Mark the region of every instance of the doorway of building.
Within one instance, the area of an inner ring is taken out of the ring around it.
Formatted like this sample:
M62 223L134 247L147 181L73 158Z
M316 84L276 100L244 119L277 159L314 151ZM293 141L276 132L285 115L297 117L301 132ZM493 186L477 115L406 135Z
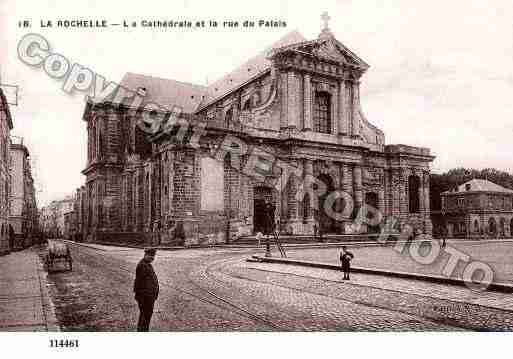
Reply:
M319 226L320 231L324 234L337 233L336 220L329 215L326 211L325 206L325 202L330 193L332 193L335 189L333 182L330 176L323 174L318 175L318 180L322 182L326 187L326 191L323 195L319 197L318 208L316 209ZM334 207L330 209L334 212ZM314 183L314 190L315 188L316 185ZM332 207L334 204L332 202Z
M374 210L369 210L367 214L368 223L372 223L368 225L368 233L378 233L380 232L380 228L379 224L376 224L376 219L373 217L377 215L375 214ZM370 206L374 209L379 210L378 194L374 192L366 192L365 197L365 204Z
M253 232L256 233L260 232L264 233L267 219L265 209L266 205L266 201L271 202L276 207L275 199L271 188L262 186L254 187L254 205L253 228ZM271 213L271 220L274 224L274 213Z

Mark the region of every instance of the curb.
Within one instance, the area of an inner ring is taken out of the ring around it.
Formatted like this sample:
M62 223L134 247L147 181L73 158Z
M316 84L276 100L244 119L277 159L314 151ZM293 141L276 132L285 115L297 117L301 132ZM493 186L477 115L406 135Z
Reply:
M88 243L71 241L62 239L52 239L55 241L63 241L69 243L104 251L107 249L97 248L93 245L100 245L104 246L115 247L139 249L143 249L149 247L156 248L157 250L174 251L192 249L223 248L234 249L265 249L265 241L260 245L243 244L239 245L235 244L198 245L184 246L153 246L135 245L122 243L98 242L92 242ZM324 248L339 247L344 245L349 246L356 246L360 247L373 246L391 246L396 244L398 242L383 244L381 243L365 241L366 242L343 242L313 243L308 243L282 244L283 247L288 249L315 248ZM271 246L275 246L275 243L271 242ZM398 243L406 242L404 240Z
M45 323L48 332L60 332L61 330L57 319L55 313L55 308L51 300L48 289L47 284L47 273L44 269L44 266L39 257L38 258L38 267L37 269L38 273L38 277L41 293L42 306Z
M447 284L461 286L467 286L466 282L461 279L432 275L428 275L417 273L413 273L396 271L392 271L370 268L351 266L351 272L358 273L370 274L401 278L418 280L442 284ZM259 262L270 263L274 263L294 265L333 270L340 271L340 266L332 264L281 258L263 257L255 255L251 258ZM505 293L513 293L513 285L497 282L493 282L485 289L488 291L493 291Z

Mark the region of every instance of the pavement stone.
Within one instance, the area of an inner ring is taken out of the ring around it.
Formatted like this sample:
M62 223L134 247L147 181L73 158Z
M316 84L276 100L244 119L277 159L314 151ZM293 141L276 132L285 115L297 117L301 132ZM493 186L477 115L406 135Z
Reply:
M13 252L6 256L0 257L0 331L58 331L59 327L53 311L53 307L48 292L46 282L46 274L36 252L32 249L26 249L22 251Z
M230 268L231 274L243 278L281 285L304 291L312 291L339 298L343 298L360 303L416 315L429 319L457 327L475 330L484 330L511 331L513 327L513 310L511 296L503 293L475 292L466 288L402 279L363 274L351 274L351 281L342 281L342 273L332 270L276 264L245 263L240 265L240 269Z

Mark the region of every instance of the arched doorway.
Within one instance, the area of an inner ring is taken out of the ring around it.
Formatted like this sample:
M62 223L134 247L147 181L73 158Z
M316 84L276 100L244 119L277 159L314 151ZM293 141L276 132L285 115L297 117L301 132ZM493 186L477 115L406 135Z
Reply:
M336 233L337 230L336 225L336 220L327 214L324 207L325 201L329 194L333 192L335 189L333 182L330 176L325 174L320 174L317 179L326 186L326 191L323 195L319 197L318 206L317 211L316 209L318 224L319 222L319 229L323 234L332 233ZM317 189L316 184L314 184L314 189ZM334 210L334 208L331 209Z
M369 206L374 209L379 210L379 205L378 194L374 192L367 192L365 195L365 204ZM368 225L368 232L371 233L378 233L380 232L380 228L379 224L375 224L376 225ZM368 212L367 217L368 218L370 222L374 224L376 218L372 217L376 215L373 210Z
M510 237L513 237L513 217L510 221Z
M489 233L494 236L497 234L497 225L495 220L493 217L489 219L488 224Z
M267 215L265 209L267 201L272 203L276 207L275 199L271 187L259 186L254 188L254 205L253 228L253 232L256 233L260 232L264 233L267 219ZM274 223L274 213L271 213L271 223Z

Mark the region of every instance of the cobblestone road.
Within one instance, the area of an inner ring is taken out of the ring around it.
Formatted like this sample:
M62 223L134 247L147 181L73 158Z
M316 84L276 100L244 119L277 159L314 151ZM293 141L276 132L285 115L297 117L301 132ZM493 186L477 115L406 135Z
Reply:
M497 297L497 307L470 304L466 298L458 301L443 293L452 293L450 288L444 291L432 284L388 278L382 281L379 277L360 275L353 277L354 281L348 283L340 280L340 273L333 271L244 262L256 250L220 249L193 249L178 251L160 251L154 264L161 286L161 293L157 302L151 329L165 331L274 331L409 330L511 330L511 312L501 309L500 304L503 298ZM55 304L57 316L64 330L133 330L138 314L132 291L132 286L136 263L141 257L141 250L106 247L90 248L72 244L72 253L75 261L73 272L57 272L49 275L51 294ZM430 290L437 292L438 296L429 295Z

